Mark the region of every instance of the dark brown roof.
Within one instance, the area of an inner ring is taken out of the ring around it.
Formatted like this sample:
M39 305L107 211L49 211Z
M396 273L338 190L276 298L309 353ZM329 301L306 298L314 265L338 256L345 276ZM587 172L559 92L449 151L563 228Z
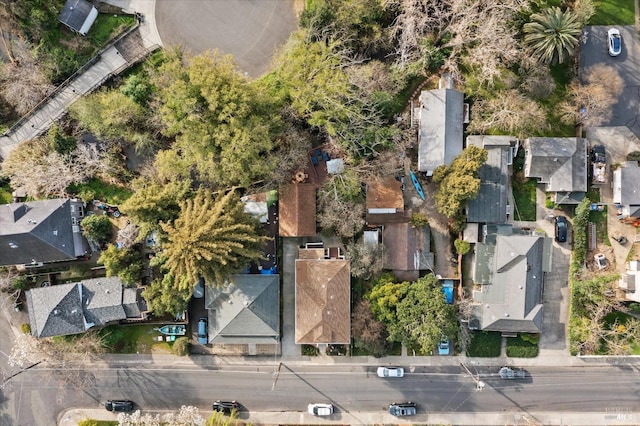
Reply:
M367 222L370 224L382 224L392 222L401 222L405 221L403 192L401 187L401 183L392 176L388 176L367 182L366 210L367 214Z
M316 236L316 186L309 184L292 184L281 188L279 192L279 236L286 237Z
M393 223L385 225L383 232L383 237L385 252L384 269L388 269L396 271L412 271L433 269L433 253L430 252L430 230L428 226L421 228L413 228L410 223Z
M295 299L296 313L295 334L296 344L315 344L319 343L336 344L350 344L350 274L349 261L345 260L325 259L297 259L295 267L296 273L296 288Z

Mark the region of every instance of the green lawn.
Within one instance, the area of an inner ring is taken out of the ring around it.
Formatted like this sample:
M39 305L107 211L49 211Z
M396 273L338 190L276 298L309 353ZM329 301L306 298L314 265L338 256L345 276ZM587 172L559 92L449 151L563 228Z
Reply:
M500 357L502 336L499 332L492 332L474 331L472 334L472 339L467 351L467 356L472 357Z
M604 206L604 211L589 211L589 222L596 223L596 240L605 244L606 245L611 245L608 235L607 228L607 206Z
M508 357L531 358L538 356L538 346L537 344L522 340L521 337L516 337L514 338L507 338L506 343L506 354Z
M151 353L152 347L171 352L171 344L166 342L159 342L154 339L161 334L156 330L153 329L159 327L155 325L129 325L123 326L113 325L104 328L100 330L100 334L104 337L107 348L111 353L121 353L125 354L132 353L139 353L146 354Z
M524 183L519 183L515 178L512 182L512 187L514 199L516 207L512 213L514 215L514 219L520 221L536 221L536 191L537 181L534 179L529 179Z
M132 191L120 186L111 184L96 178L94 178L85 183L76 185L70 185L67 191L73 194L76 194L85 201L90 201L94 199L97 199L108 203L117 205L122 203L132 195Z
M634 12L634 0L595 0L596 12L594 16L588 22L589 25L632 25L635 23Z
M107 44L112 39L129 27L132 27L135 23L135 18L130 15L121 15L99 14L88 35L93 46L98 48Z

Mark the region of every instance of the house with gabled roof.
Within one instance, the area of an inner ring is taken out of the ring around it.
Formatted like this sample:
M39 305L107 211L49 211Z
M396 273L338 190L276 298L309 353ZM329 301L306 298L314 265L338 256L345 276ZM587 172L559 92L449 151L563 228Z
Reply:
M350 262L339 255L332 257L333 249L317 248L300 248L295 264L295 343L312 345L325 344L350 344L351 340L350 279ZM339 249L334 251L339 254Z
M640 168L637 161L628 161L613 171L613 199L614 203L619 205L621 216L625 218L640 218Z
M95 21L98 15L98 11L88 0L67 0L59 15L59 21L73 31L83 36L86 35Z
M542 331L543 295L545 273L550 271L552 246L550 238L521 231L508 225L489 225L484 241L476 243L473 270L474 287L472 312L469 324L470 329L501 332L507 334L523 332L538 333Z
M377 225L387 223L408 221L408 217L405 213L402 183L393 176L384 177L370 180L366 185L366 220L369 225Z
M145 303L139 296L136 288L126 288L118 277L106 277L85 280L75 283L64 284L32 289L26 292L26 298L32 335L39 338L68 335L83 333L92 328L98 328L127 319L142 319L147 309Z
M205 286L205 307L208 313L208 329L209 344L217 344L248 345L248 353L255 353L255 345L271 345L278 344L280 332L280 293L279 274L237 274L229 277L228 282L218 287Z
M480 181L480 188L476 197L468 202L466 210L467 222L478 223L493 223L500 224L507 223L508 215L508 191L509 168L513 161L513 150L517 142L516 138L511 136L474 136L467 136L467 146L474 145L487 150L487 160L478 171L478 177Z
M539 182L545 185L545 192L555 193L555 204L578 204L584 197L587 190L587 181L588 177L587 164L588 159L587 154L588 141L584 138L566 137L534 137L525 139L523 146L525 153L524 173L526 177L537 178Z
M451 88L441 88L439 89L422 91L419 98L419 107L414 110L413 120L418 123L418 170L430 177L437 167L443 165L450 165L455 157L463 151L464 93Z
M279 191L279 235L282 237L291 237L316 236L316 192L317 186L314 184L296 183L284 186Z
M83 201L77 199L51 199L47 200L16 203L0 205L0 266L15 265L31 265L73 260L88 253L89 247L83 236L79 225L84 213Z
M420 271L434 270L434 253L431 252L430 245L430 228L428 225L421 227L415 227L407 222L402 223L390 223L385 225L383 231L384 257L383 269L391 270L397 279L403 281L416 281L420 276Z

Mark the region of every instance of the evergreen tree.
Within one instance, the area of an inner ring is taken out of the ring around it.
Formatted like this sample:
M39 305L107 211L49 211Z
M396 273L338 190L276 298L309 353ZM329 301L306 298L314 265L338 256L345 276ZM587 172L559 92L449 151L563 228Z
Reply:
M260 258L265 237L258 236L254 220L243 211L243 205L233 190L214 199L210 193L200 190L194 199L186 200L180 204L181 210L180 216L172 223L162 223L161 226L167 235L162 247L162 259L166 270L176 278L177 288L181 290L191 288L200 276L213 285L222 285L230 274L235 273L251 262Z
M564 62L573 55L579 42L578 38L581 33L581 25L578 15L570 10L563 11L557 7L552 7L544 10L541 13L531 14L531 22L524 25L525 41L533 50L534 55L538 56L541 62L555 64Z

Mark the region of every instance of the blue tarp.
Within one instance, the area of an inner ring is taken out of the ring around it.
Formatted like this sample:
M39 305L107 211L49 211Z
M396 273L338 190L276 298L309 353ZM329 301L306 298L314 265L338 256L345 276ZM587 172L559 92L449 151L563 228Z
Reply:
M453 302L453 281L451 280L444 280L442 290L445 296L447 304L452 304Z

